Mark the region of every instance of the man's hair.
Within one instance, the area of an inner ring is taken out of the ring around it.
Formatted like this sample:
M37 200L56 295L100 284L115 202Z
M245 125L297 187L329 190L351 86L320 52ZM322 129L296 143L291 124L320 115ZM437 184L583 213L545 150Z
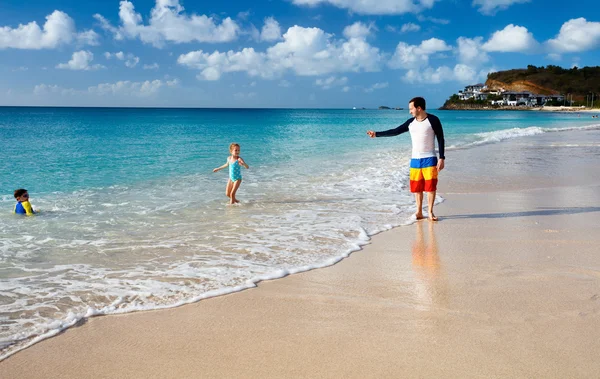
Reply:
M229 147L229 151L231 152L232 151L234 147L236 147L240 148L240 145L236 143L231 143Z
M415 97L409 101L409 105L411 102L415 108L421 107L424 110L426 110L426 102L424 98L422 97Z
M24 194L28 192L26 189L22 189L22 188L14 191L14 195L15 199L22 196Z

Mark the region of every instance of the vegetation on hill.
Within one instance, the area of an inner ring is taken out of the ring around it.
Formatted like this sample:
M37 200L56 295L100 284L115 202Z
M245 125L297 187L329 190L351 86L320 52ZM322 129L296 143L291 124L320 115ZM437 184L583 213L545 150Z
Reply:
M486 85L490 91L500 89L517 92L526 91L542 95L549 95L556 94L564 96L568 100L572 100L572 106L589 106L591 102L591 95L594 94L594 108L600 107L600 66L567 69L553 65L537 67L529 64L526 69L515 69L490 73L487 78ZM490 106L490 101L502 99L500 95L489 95L486 100L478 100L472 99L461 101L458 95L453 94L446 102L442 108L453 109L481 108ZM545 105L562 105L566 103L555 100Z
M595 96L600 96L600 66L579 68L575 67L568 69L553 65L538 67L529 64L526 69L516 69L496 72L488 74L488 80L492 80L503 83L510 84L521 81L526 81L538 86L549 89L558 94L573 94L574 99L585 101L587 95L595 92Z

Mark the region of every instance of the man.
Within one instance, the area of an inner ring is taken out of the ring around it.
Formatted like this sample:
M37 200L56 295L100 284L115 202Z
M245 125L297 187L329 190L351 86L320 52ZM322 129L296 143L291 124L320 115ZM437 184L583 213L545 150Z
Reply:
M417 220L422 219L423 192L427 192L429 212L429 220L434 221L438 220L433 211L437 185L438 172L444 168L444 138L442 126L439 118L426 112L426 103L423 97L415 97L409 101L409 110L412 117L396 128L381 132L366 131L371 138L380 137L396 136L405 132L410 132L412 143L412 157L410 167L410 187L415 196L417 210L415 216ZM438 139L439 160L436 155L434 137Z

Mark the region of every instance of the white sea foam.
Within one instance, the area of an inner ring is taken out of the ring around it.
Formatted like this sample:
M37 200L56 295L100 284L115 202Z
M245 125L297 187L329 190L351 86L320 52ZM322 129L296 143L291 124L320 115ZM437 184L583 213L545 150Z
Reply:
M487 144L500 142L505 140L518 138L528 136L532 136L552 132L576 131L595 130L600 129L600 124L593 125L564 127L562 128L547 128L534 126L523 128L514 128L494 131L474 134L471 138L471 141L467 141L461 140L459 143L448 146L449 149L460 149Z

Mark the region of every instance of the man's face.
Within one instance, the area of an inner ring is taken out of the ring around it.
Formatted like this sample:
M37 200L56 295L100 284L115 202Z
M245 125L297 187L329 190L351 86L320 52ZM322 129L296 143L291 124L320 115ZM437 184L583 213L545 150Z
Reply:
M420 108L415 108L413 102L410 102L409 105L409 111L410 113L413 117L417 117L420 113Z

